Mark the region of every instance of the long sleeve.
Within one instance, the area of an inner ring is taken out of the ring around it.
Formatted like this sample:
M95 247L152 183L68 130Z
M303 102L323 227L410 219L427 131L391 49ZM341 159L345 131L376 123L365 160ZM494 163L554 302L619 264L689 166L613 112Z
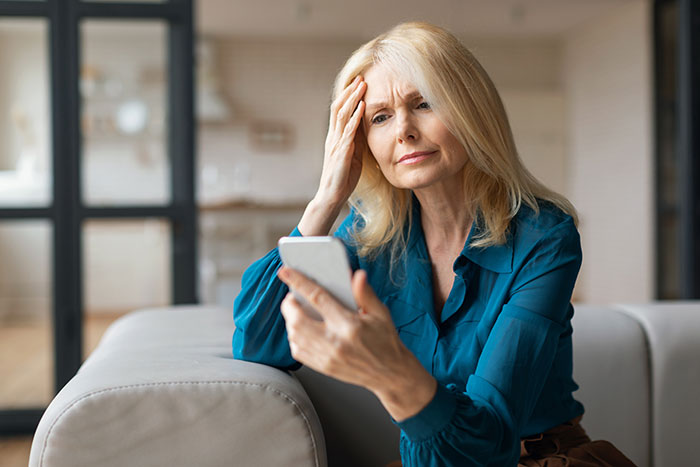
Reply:
M442 465L447 466L487 465L500 466L516 465L519 457L519 442L523 427L532 413L556 355L560 339L572 314L570 298L581 263L580 239L573 222L569 219L549 231L537 241L514 276L508 295L489 333L479 357L475 372L469 377L465 388L457 388L454 384L440 385L432 401L417 415L396 424L402 429L401 452L404 466Z
M302 366L291 356L284 319L280 311L280 306L289 289L277 276L278 269L283 265L277 248L274 248L263 257L252 264L243 274L240 293L235 299L233 312L235 325L232 344L234 358L268 365L288 370L296 370ZM290 236L300 236L299 230L295 228Z
M252 264L244 273L241 283L241 290L235 300L233 313L235 325L232 344L234 358L268 365L287 370L297 370L302 366L291 355L284 319L279 306L290 289L277 277L277 270L283 265L277 248L274 248L263 257ZM344 221L335 233L347 246L349 233L354 221L352 213ZM348 247L348 253L354 270L357 266L357 260L353 249ZM302 236L296 227L290 236Z

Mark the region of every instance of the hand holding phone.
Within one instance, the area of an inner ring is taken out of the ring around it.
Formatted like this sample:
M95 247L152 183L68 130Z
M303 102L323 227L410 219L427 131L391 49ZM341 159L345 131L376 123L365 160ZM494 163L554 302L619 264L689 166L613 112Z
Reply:
M358 308L355 302L351 285L352 271L350 267L345 247L341 240L335 237L325 236L315 237L282 237L278 243L278 249L284 265L300 272L315 282L326 290L345 307L354 311ZM309 314L320 321L324 318L302 297L293 290L291 290L295 297Z

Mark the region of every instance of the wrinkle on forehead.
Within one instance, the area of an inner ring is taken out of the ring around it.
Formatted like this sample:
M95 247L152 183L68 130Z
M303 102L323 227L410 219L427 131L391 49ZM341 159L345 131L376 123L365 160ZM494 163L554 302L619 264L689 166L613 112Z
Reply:
M396 107L397 102L405 102L414 91L430 104L431 110L450 131L454 135L455 133L448 117L442 112L445 108L444 99L432 91L423 74L419 72L415 64L407 65L402 61L400 67L392 63L376 62L362 73L367 86L363 99L366 105L361 124L366 132L370 128L370 120L376 112L383 109ZM377 108L373 105L382 103L386 105Z
M373 110L377 110L386 107L390 107L399 103L409 101L421 96L420 91L412 84L384 66L378 64L373 66L363 74L367 87L364 98L366 103L366 109L367 113Z

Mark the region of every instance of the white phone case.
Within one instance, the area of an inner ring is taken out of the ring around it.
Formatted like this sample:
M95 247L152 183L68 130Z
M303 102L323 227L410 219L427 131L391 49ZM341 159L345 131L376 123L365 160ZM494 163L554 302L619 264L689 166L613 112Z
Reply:
M314 237L281 237L278 243L279 252L283 262L287 266L300 272L324 288L348 309L357 310L351 287L351 278L352 274L345 247L340 239L328 236L318 236ZM322 319L315 309L292 289L292 292L305 309L317 319Z

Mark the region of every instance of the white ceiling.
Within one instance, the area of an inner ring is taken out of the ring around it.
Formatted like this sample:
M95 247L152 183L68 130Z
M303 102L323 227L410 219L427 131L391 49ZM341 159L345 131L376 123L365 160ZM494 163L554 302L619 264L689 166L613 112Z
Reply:
M564 35L586 21L606 13L622 4L647 0L344 0L197 0L197 23L200 33L207 35L222 35L239 37L347 38L370 38L404 20L423 20L443 26L459 36L469 36L511 38L555 38Z

